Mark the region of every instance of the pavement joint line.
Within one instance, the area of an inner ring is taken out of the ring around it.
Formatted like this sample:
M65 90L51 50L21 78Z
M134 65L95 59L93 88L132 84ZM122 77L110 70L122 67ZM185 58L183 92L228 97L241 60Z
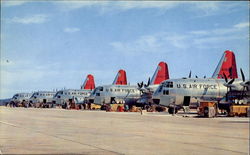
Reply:
M87 144L72 140L68 139L53 135L47 134L43 132L34 130L30 128L23 127L13 124L6 122L0 121L0 123L15 127L19 128L33 130L31 131L37 132L41 134L42 134L53 137L59 139L65 140L66 141L70 141L74 143L78 143L79 144L84 145L98 149L110 152L117 154L123 155L123 153L116 152L111 150L109 150L99 147L93 145ZM2 154L1 150L0 149L0 154Z

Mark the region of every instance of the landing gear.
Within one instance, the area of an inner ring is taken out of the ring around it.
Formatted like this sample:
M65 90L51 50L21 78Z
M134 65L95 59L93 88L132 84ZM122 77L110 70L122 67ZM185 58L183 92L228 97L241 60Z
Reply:
M173 107L169 107L168 110L169 114L176 114L178 111L178 109Z

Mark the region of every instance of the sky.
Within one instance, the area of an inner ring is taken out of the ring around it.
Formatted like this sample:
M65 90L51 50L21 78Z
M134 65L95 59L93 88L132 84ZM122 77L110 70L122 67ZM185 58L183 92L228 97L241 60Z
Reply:
M0 89L0 98L11 98L15 93L30 92L41 90L53 90L65 88L79 89L88 74L92 74L95 79L96 86L112 83L119 69L126 70L129 84L134 85L138 82L145 81L152 76L159 62L164 60L168 65L170 78L178 78L187 77L191 69L193 75L211 77L224 51L229 49L235 52L238 73L240 77L240 67L244 72L246 77L249 77L249 1L234 2L230 1L209 1L205 2L193 1L189 2L181 1L177 2L169 1L91 1L13 1L2 0L1 5L1 48Z

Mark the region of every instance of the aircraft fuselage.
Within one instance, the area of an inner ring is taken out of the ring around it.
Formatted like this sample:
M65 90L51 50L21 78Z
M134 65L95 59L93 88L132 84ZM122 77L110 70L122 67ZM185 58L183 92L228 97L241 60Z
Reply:
M225 80L223 79L217 79L213 78L205 79L197 79L199 78L189 79L191 78L185 79L173 79L167 80L162 82L154 93L153 95L153 99L154 103L166 106L176 105L181 106L185 105L187 106L192 102L197 102L202 100L211 101L219 101L226 96L227 91L228 87L224 86ZM241 80L235 80L232 87L231 86L231 90L238 91L240 91L244 88L239 84L243 81Z

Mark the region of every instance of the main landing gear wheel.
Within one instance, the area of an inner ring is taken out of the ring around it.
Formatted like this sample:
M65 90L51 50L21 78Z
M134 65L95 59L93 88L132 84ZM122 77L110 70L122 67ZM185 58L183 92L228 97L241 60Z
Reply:
M171 107L168 108L168 113L170 114L174 114L175 112L175 115L178 111L178 109L176 107L175 109Z

